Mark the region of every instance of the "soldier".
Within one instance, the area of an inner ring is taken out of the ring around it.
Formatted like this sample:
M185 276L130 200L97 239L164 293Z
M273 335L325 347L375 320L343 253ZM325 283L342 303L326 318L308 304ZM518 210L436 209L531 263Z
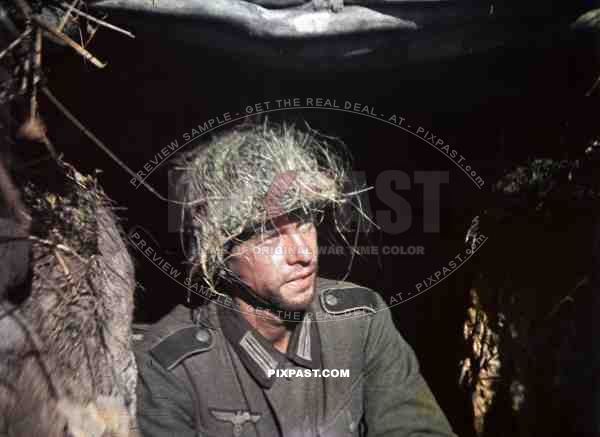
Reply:
M455 436L420 372L415 353L396 329L384 300L374 291L357 285L318 277L317 222L327 207L343 205L351 194L343 194L348 171L343 161L315 131L264 122L245 126L215 137L205 148L193 150L180 161L183 174L178 183L179 200L185 202L184 221L193 228L193 235L185 240L191 267L187 284L201 279L214 298L191 311L180 305L147 330L135 349L139 368L138 399L139 426L143 437L174 436L330 437L345 436ZM343 378L324 377L338 370L348 372Z

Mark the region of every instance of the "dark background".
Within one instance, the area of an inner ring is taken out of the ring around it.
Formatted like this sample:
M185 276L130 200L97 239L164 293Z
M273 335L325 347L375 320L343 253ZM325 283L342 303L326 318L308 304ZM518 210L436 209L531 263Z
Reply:
M241 112L247 104L297 97L320 97L375 106L378 112L401 115L413 125L421 125L457 149L486 182L481 191L463 173L431 146L383 123L360 115L318 109L273 112L271 120L305 120L316 129L341 138L352 151L356 169L365 171L371 185L382 170L399 169L412 176L415 170L449 171L450 183L442 187L440 234L425 234L422 229L422 186L416 185L404 195L414 208L413 226L405 233L395 236L374 231L364 243L382 245L424 245L426 256L367 256L355 261L348 279L372 288L389 297L431 275L464 250L464 236L473 218L486 204L492 184L512 166L534 156L566 156L580 149L593 130L598 113L594 99L583 97L599 70L592 37L559 30L542 39L535 47L514 45L470 56L388 67L352 69L298 69L270 67L248 56L225 54L219 50L170 40L165 33L132 40L103 30L90 47L95 54L110 65L99 71L68 51L49 54L49 88L133 170L137 171L163 147L205 121L227 112ZM466 266L424 294L393 308L396 323L419 356L424 374L458 435L471 435L470 400L458 389L458 362L464 354L460 348L466 298L472 274ZM177 234L169 233L167 206L144 188L134 188L129 182L131 178L45 101L41 102L53 142L81 171L104 170L100 179L108 195L127 209L121 213L127 231L140 230L155 239L160 252L177 261L180 255ZM138 321L151 321L185 298L186 292L138 254ZM345 272L349 258L331 256L322 258L322 273L339 278ZM168 165L163 164L147 181L166 196ZM371 210L390 209L370 194Z

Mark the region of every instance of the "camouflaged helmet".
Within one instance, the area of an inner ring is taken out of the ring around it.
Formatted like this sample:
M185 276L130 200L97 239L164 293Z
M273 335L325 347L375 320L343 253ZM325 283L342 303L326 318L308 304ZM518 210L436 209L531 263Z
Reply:
M199 277L211 285L216 278L227 271L226 248L239 241L242 235L259 230L270 223L274 217L265 199L270 188L281 175L286 175L287 182L276 205L280 213L300 213L310 215L322 213L327 206L339 206L345 202L344 187L349 174L346 159L342 159L340 154L332 152L330 137L325 137L310 128L300 129L293 125L265 122L246 124L213 137L209 142L186 153L177 161L176 170L180 173L176 189L178 200L186 205L182 208L183 222L188 228L185 244L187 261L190 265L190 276ZM341 151L343 145L338 143Z

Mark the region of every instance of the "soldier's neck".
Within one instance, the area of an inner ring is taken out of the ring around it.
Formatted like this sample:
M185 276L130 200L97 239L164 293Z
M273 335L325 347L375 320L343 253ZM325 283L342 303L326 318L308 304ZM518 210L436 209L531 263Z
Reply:
M250 304L238 297L233 298L239 306L241 311L241 316L245 318L251 326L255 329L266 339L271 342L276 349L283 353L286 353L291 333L294 328L293 324L287 323L275 314L264 311L257 312Z

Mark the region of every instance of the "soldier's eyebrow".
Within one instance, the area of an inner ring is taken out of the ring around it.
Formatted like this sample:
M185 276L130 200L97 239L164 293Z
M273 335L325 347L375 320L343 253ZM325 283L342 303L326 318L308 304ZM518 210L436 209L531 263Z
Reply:
M256 239L258 242L281 235L281 233L277 226L272 219L264 223L254 223L247 226L244 231L234 238L228 241L225 248L230 249L236 244L240 244L249 240ZM288 213L288 218L291 222L297 224L312 223L319 224L322 220L322 213L319 211L312 211L296 210Z
M325 215L324 211L319 210L316 209L307 211L303 210L297 210L289 214L290 219L294 222L298 222L301 224L305 223L309 223L320 224L323 220Z
M227 241L224 246L224 248L228 253L232 250L234 246L244 243L251 240L255 240L259 242L264 239L273 237L279 235L278 229L270 223L266 224L256 224L250 225L241 233Z
M277 228L273 226L269 226L269 227L262 230L257 233L256 236L259 241L261 241L279 236L282 233Z

